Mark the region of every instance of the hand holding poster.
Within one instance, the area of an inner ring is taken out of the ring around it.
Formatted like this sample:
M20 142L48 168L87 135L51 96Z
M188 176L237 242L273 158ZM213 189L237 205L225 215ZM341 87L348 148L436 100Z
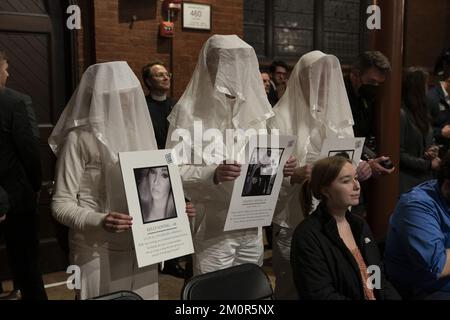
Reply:
M129 211L133 219L132 229L138 264L141 267L189 254L193 252L193 247L188 217L185 212L185 200L177 164L173 164L171 150L158 150L154 151L125 152L119 154L120 161Z
M231 200L224 229L224 231L235 230L256 227L266 226L271 224L272 219L283 179L283 168L292 153L295 143L297 137L291 136L276 136L278 139L273 139L268 136L259 136L255 135L249 138L249 142L246 147L246 161L242 168L242 174L235 181Z

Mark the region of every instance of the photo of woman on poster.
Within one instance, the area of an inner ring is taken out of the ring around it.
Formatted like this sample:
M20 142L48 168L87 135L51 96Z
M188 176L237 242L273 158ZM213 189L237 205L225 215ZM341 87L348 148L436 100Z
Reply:
M137 188L143 223L153 222L177 217L173 195L169 172L167 166L161 167L153 167L134 169Z

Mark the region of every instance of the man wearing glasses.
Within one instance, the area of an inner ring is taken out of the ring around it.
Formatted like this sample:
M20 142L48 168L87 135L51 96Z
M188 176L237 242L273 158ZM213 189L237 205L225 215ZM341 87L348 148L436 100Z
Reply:
M286 86L288 78L288 68L287 64L283 61L279 60L274 60L269 68L271 80L271 84L270 91L268 95L268 98L272 106L276 104L284 93L286 89Z
M164 149L165 147L167 133L169 124L167 118L171 111L173 106L173 102L170 97L167 96L171 85L171 75L167 70L163 63L159 61L155 61L150 63L143 68L143 80L150 93L147 95L146 99L153 125L158 146L158 149Z
M168 95L171 84L171 75L167 70L163 62L159 61L155 61L146 65L143 69L143 80L150 93L146 97L146 99L152 122L158 149L165 149L166 139L168 133L169 123L166 119L171 112L174 104L172 100ZM161 272L165 274L169 274L176 277L183 278L185 277L185 270L179 264L177 258L164 262L164 266Z

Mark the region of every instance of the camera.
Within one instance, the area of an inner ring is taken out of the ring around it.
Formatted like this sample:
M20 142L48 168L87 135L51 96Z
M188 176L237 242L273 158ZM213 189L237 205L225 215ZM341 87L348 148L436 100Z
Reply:
M367 161L371 159L374 159L378 157L376 153L373 151L375 144L375 138L373 137L369 137L371 138L367 139L367 144L364 145L362 158ZM387 160L380 161L379 164L384 168L388 170L392 169L394 166L391 160L389 159L385 159Z

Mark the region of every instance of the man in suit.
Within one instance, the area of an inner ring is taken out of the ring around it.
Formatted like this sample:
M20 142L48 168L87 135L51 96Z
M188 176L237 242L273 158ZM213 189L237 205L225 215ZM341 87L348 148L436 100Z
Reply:
M37 200L41 184L41 168L36 127L31 125L29 110L27 108L27 102L30 98L11 90L5 89L8 76L8 63L5 54L0 51L0 179L0 187L4 189L9 199L10 208L6 213L4 222L1 223L4 229L7 251L12 273L24 300L43 300L47 298L44 287L38 259L38 219L36 210Z

